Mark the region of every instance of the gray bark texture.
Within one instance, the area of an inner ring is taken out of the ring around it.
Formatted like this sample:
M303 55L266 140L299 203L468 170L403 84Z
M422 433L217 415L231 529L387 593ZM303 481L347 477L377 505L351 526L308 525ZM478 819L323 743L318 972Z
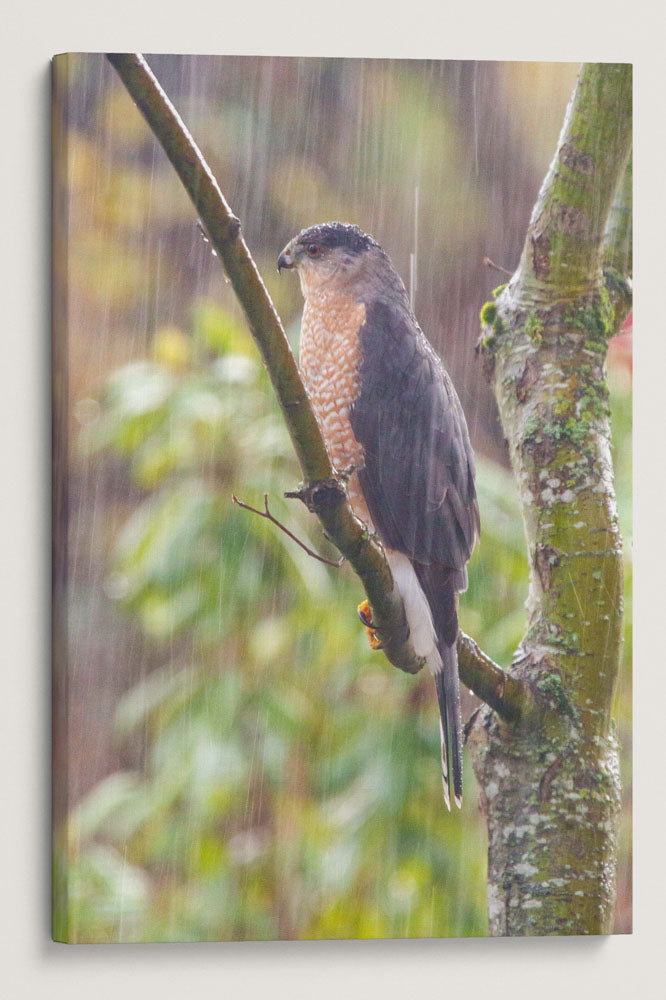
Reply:
M609 339L617 332L630 307L631 230L631 66L617 64L587 64L582 67L553 160L535 205L518 270L482 311L481 358L494 390L520 496L530 570L526 631L509 672L531 690L535 707L509 722L486 705L478 714L468 735L488 828L488 893L490 932L494 935L601 934L613 929L620 792L618 750L610 717L619 666L622 636L622 556L615 504L605 361Z

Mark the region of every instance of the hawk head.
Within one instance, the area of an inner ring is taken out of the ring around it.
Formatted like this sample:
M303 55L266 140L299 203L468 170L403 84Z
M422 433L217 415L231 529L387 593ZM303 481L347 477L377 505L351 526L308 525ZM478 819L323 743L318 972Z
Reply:
M374 238L355 225L338 222L330 222L312 226L303 230L287 244L278 259L278 270L295 268L299 275L302 290L305 297L317 290L329 289L339 291L344 288L350 291L362 285L374 284L383 273L384 280L389 272L395 273L386 254Z

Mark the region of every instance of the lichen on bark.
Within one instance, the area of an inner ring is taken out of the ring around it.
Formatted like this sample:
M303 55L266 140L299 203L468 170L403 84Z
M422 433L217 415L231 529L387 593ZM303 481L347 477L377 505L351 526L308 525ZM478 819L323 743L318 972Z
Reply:
M496 396L521 501L530 574L527 602L527 628L509 673L530 686L537 708L517 723L502 721L487 707L480 712L470 738L489 836L489 920L492 934L589 934L610 932L614 913L619 785L618 751L610 716L620 659L622 615L621 543L615 505L605 361L609 338L617 331L629 301L616 293L619 280L628 296L626 229L608 219L626 220L626 213L610 213L614 197L627 200L626 170L631 140L631 67L623 65L584 65L568 110L557 150L533 212L519 268L482 317L481 355ZM622 232L625 254L613 256L613 283L603 269L604 256Z

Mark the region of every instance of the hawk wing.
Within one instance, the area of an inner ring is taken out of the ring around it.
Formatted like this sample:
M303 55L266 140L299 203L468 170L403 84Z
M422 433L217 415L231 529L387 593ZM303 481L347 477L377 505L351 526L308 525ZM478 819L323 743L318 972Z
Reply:
M446 576L457 592L465 589L467 582L466 566L481 526L474 482L474 460L464 415L452 382L413 317L406 310L381 300L366 305L366 319L359 333L362 362L360 392L349 414L354 435L364 450L364 467L358 470L359 479L375 528L386 545L406 554L425 577Z
M456 593L467 588L466 565L481 527L474 483L474 462L464 414L451 380L408 309L379 299L366 305L366 319L359 332L361 355L360 390L349 415L355 437L364 450L364 466L358 470L359 481L375 527L385 545L408 555L430 608L437 638L439 658L432 666L437 692L441 723L442 776L445 800L448 806L451 778L456 802L462 803L462 730L456 645L458 626Z

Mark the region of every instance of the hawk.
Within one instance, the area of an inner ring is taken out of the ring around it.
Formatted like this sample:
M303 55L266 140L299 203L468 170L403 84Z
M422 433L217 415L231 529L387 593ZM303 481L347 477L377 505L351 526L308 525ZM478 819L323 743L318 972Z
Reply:
M450 787L457 806L462 805L462 733L456 640L458 594L467 588L467 564L479 533L480 523L474 478L474 461L464 414L450 378L416 321L403 283L378 241L356 226L333 221L305 229L289 242L278 258L278 270L295 268L304 298L299 366L335 470L352 470L346 486L353 513L380 537L396 586L403 601L414 651L427 661L435 682L439 708L444 799L450 809ZM358 609L367 626L372 621Z

